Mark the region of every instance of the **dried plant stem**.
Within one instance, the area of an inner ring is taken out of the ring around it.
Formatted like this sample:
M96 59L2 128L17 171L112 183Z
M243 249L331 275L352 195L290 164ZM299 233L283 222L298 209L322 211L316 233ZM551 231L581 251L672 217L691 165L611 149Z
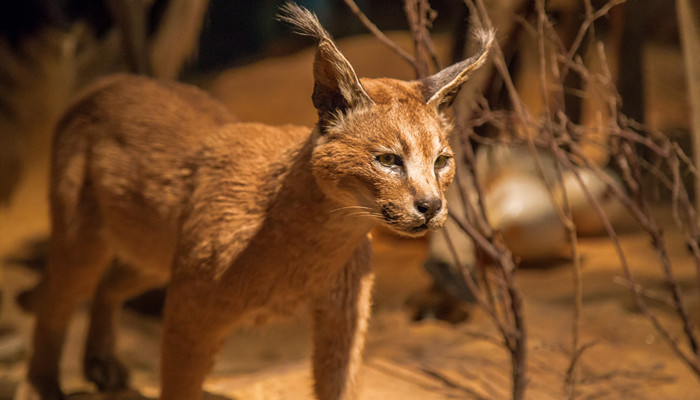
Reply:
M345 3L369 31L382 43L411 65L417 73L418 69L417 62L414 56L407 52L390 39L382 32L378 29L376 25L370 21L353 0L344 0Z
M445 232L448 249L461 270L465 282L502 337L511 359L512 399L524 399L527 385L527 333L522 298L515 280L516 263L500 232L490 225L486 209L484 188L475 169L475 153L470 139L485 145L502 143L497 139L481 137L473 131L476 126L487 124L506 130L513 122L529 133L524 137L511 137L508 143L527 146L549 192L570 243L573 261L574 307L571 331L572 350L564 381L567 398L574 399L577 393L577 366L584 352L591 344L581 344L580 332L583 301L580 253L569 196L564 189L559 202L553 190L554 185L563 187L563 176L568 173L574 179L613 244L623 275L622 284L629 288L636 306L678 357L700 378L700 344L670 259L662 231L653 216L641 171L650 171L670 191L672 212L676 226L682 230L695 259L697 284L700 289L700 249L698 242L697 212L680 178L686 171L698 177L698 169L680 147L661 134L641 135L645 128L620 113L620 97L615 88L602 43L597 43L592 29L596 20L605 16L624 0L611 0L595 11L590 0L584 0L586 16L570 47L565 47L545 14L545 0L533 0L538 22L533 28L523 19L524 28L536 35L540 62L538 75L544 115L533 118L517 91L499 43L494 43L494 64L512 106L512 110L491 110L486 100L476 101L474 110L454 110L457 130L467 167L457 172L474 186L469 188L460 178L457 183L467 218L450 215L451 220L474 241L478 267L472 272L459 262L458 251ZM668 297L654 294L637 283L612 222L579 173L582 167L588 168L639 224L650 238L663 274ZM576 74L584 85L601 89L609 120L606 148L622 174L624 188L602 170L581 148L580 144L591 145L585 140L591 129L574 123L565 114L563 99L568 90L563 83L568 73ZM428 30L432 16L427 0L403 0L413 39L415 56L405 57L414 68L418 77L426 76L431 66L440 66ZM651 299L673 308L683 339L675 338L669 324L663 324L646 302ZM590 39L589 49L597 52L603 68L598 74L589 71L579 54L585 35ZM483 0L465 0L475 23L492 28ZM539 154L540 149L548 151L555 161L555 181L549 182L545 176ZM364 17L352 0L345 1L381 41L388 40ZM642 159L635 150L640 146L659 157L659 162L653 165ZM469 122L463 123L462 112L474 112ZM476 191L476 198L469 195L470 190Z
M666 284L674 302L676 312L679 317L683 330L694 357L692 359L695 368L700 368L700 350L693 326L683 299L680 287L673 271L661 230L658 226L652 214L644 193L639 156L631 142L618 139L615 144L617 151L615 159L625 174L625 179L636 207L633 207L634 214L642 227L649 235L659 258L661 268L665 278ZM615 111L619 110L619 97L611 96L608 100L610 109ZM627 130L626 119L615 114L616 120L623 130ZM607 80L610 81L610 70L604 69L603 71ZM605 54L599 45L599 54L604 61ZM672 148L668 139L662 148ZM688 209L692 210L692 206L688 205Z
M506 327L497 316L497 313L491 300L487 298L474 279L466 266L462 264L459 264L460 269L467 285L474 295L479 305L485 310L487 315L492 321L503 338L508 334ZM442 232L445 238L449 250L455 260L458 260L458 253L450 237L444 229Z
M429 74L429 67L428 62L429 56L425 46L427 33L426 27L427 23L427 14L428 8L426 0L404 0L404 9L412 35L414 47L414 51L416 63L414 67L416 71L416 76L418 79L427 77Z
M586 11L586 18L580 27L574 40L567 54L567 58L572 59L578 52L585 36L591 29L596 20L607 15L612 8L627 1L625 0L611 0L598 10L594 12L590 0L585 0L584 4Z
M570 244L573 267L574 304L572 330L572 353L569 366L566 371L565 382L566 391L569 399L574 399L576 391L576 380L577 362L580 358L579 343L580 324L582 304L582 290L580 255L576 230L573 220L569 198L563 182L562 166L559 162L555 162L557 184L561 187L562 200L561 205L555 197L551 183L545 177L542 165L531 135L528 135L528 145L540 172L542 180L546 185L556 211L563 225ZM546 64L547 56L545 45L545 25L549 23L545 10L544 0L537 0L536 5L538 18L537 29L539 60L539 77L540 89L545 115L554 115L549 107L550 102L547 84ZM544 118L544 131L550 142L550 150L554 156L558 148L555 139L553 126L551 118ZM563 93L563 84L560 84L559 92ZM556 73L557 69L555 64L552 71ZM552 32L551 28L548 32Z
M519 95L508 70L502 49L498 41L495 41L493 47L493 55L491 56L494 61L494 65L503 80L519 121L532 125L532 120ZM489 17L483 0L465 0L466 4L473 10L478 11L473 14L478 15L478 19L482 25L488 28L493 28L493 25Z
M511 357L512 396L514 400L524 399L527 383L527 328L524 317L522 297L515 281L514 274L516 266L512 254L505 244L502 237L496 232L487 239L482 236L477 245L484 251L490 254L493 261L503 282L504 293L507 297L507 310L502 314L512 328L513 334L505 336L505 341ZM519 100L518 94L512 81L509 77L506 64L500 46L496 40L493 49L496 68L504 78L510 96ZM488 16L483 0L473 0L466 3L470 8L478 11L476 21L488 29L494 29ZM516 100L516 111L522 121L530 121L529 115L524 107L519 107L523 103ZM479 181L475 182L478 192L483 193L483 188L479 188ZM484 205L481 201L482 214L486 216ZM471 151L471 145L465 147Z
M673 200L671 205L675 210L680 199L685 197L682 193L678 170L677 158L672 155L670 149L675 147L666 138L660 146L650 138L639 135L628 128L626 118L618 113L619 108L619 96L612 95L607 98L608 106L613 121L617 122L617 127L613 126L610 133L614 151L613 157L624 173L624 179L631 193L628 197L616 187L614 191L616 195L650 236L654 248L657 253L663 273L685 336L693 356L688 356L678 345L645 304L636 283L633 291L637 305L650 320L659 333L670 343L674 351L697 373L699 361L698 344L695 332L685 306L679 284L673 272L661 231L653 217L644 193L641 172L641 163L633 144L641 144L665 159L673 175L671 188ZM587 18L583 25L592 25L593 21L606 13L618 2L612 0L594 14L587 0ZM592 78L579 59L574 61L570 52L565 63L579 73L586 82L593 82ZM610 84L612 80L603 49L599 42L598 47L598 55L603 61L602 82ZM684 201L682 205L687 215L695 217L696 213L690 202ZM575 156L587 163L590 168L593 164L586 158L578 147L574 146ZM695 252L698 281L700 285L700 259ZM622 262L626 278L632 278L626 262ZM607 179L610 186L609 178L597 169L598 178ZM686 232L697 232L697 227L686 227ZM690 245L697 249L697 243Z
M476 220L479 230L488 241L493 235L493 230L487 219L487 215L484 200L484 192L478 176L474 168L476 164L476 158L473 146L468 136L468 131L461 123L462 119L460 115L461 111L456 108L454 109L456 130L462 146L462 152L467 162L465 166L467 168L466 175L470 178L477 195L476 199L478 210L475 210L471 200L467 193L467 189L464 186L464 180L457 177L456 181L462 197L463 204L465 204L471 212L472 217ZM457 174L462 174L458 170Z
M674 301L676 311L680 317L686 337L693 353L698 354L698 344L691 321L681 294L680 286L674 276L672 267L661 231L651 213L642 189L644 185L637 185L632 194L634 197L640 212L636 215L645 216L643 220L639 221L651 238L653 246L657 252L666 283ZM641 182L641 169L637 157L638 157L632 146L626 142L621 143L622 154L618 154L619 162L631 165L634 176L633 177L637 182Z
M617 235L602 207L590 194L586 188L582 186L591 205L602 222L607 233L613 242L618 256L625 280L630 283L630 287L635 304L642 314L648 318L655 329L670 346L672 350L696 375L700 380L700 362L698 362L697 354L692 357L688 355L682 349L677 339L673 337L649 308L643 298L643 293L641 285L636 284L626 257L622 249ZM606 183L608 188L618 200L622 202L643 227L646 222L646 216L641 213L617 184L583 154L579 146L573 145L571 149L573 155L583 160L586 166L594 170L599 179ZM565 164L573 165L566 155L561 155L560 160ZM584 183L579 181L580 185Z

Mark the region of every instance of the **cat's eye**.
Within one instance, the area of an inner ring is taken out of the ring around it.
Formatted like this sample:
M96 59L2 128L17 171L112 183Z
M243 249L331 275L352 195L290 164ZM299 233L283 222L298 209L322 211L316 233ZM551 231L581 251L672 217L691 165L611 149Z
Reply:
M384 153L386 154L381 154L376 156L376 160L381 164L386 167L399 166L403 165L403 163L400 157L394 154L388 153Z
M449 160L450 157L446 155L441 155L437 157L434 164L434 167L438 169L444 168Z

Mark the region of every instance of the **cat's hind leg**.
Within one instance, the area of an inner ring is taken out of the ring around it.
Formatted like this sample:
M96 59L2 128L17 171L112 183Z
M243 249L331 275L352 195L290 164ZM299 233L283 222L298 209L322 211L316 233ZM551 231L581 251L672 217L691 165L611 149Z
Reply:
M166 283L167 277L145 273L140 270L117 261L104 276L100 282L91 306L90 326L87 339L83 366L85 377L96 385L101 392L111 392L125 389L128 385L128 371L115 355L116 339L115 334L121 310L125 301L148 290L162 286Z

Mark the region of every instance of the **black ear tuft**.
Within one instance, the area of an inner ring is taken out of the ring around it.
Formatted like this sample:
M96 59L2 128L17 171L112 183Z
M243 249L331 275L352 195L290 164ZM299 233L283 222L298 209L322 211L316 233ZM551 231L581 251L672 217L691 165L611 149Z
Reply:
M282 13L278 18L295 26L299 33L317 38L318 42L313 68L315 84L312 99L314 106L318 111L321 122L335 114L345 112L347 108L374 103L362 86L351 65L338 49L330 36L320 24L316 16L311 12L293 3L287 3L282 9Z
M427 104L437 107L448 105L453 101L461 86L471 75L475 71L483 65L486 60L494 39L494 31L478 31L475 34L481 45L481 51L470 58L454 64L444 69L433 75L421 80L423 96Z

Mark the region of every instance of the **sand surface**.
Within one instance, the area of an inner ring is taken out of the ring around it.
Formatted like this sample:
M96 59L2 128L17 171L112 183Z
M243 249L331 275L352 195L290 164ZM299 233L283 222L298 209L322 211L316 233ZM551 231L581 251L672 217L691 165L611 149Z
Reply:
M430 399L506 399L510 390L510 361L489 319L477 307L470 307L470 318L457 326L433 319L413 322L406 300L429 287L431 281L421 266L427 250L426 240L405 240L378 234L375 241L377 279L374 311L360 381L360 398L369 400ZM613 281L622 273L609 240L601 238L581 239L584 304L581 319L581 343L592 345L581 355L577 399L700 399L700 383L657 334L646 318L635 309L628 290ZM244 327L235 332L225 346L206 385L208 399L267 400L312 399L308 316L303 313L259 327ZM0 399L11 399L25 372L32 317L21 313L12 300L16 294L36 281L37 274L12 260L31 255L31 244L45 239L48 231L46 195L46 145L29 150L24 176L9 208L0 209L0 283L3 299L0 323L4 330L0 337ZM522 268L516 276L523 293L529 330L528 399L565 399L563 379L570 360L573 299L573 276L571 264L564 262L537 268ZM311 90L310 51L283 59L273 59L224 73L207 85L244 119L311 124L315 115L309 101ZM161 327L158 319L126 311L119 334L119 353L131 370L133 387L145 397L157 396L158 340ZM65 352L61 382L74 399L107 398L93 393L94 389L82 379L80 364L86 317L84 309L74 318ZM656 258L645 235L632 231L621 238L638 281L653 290L664 288ZM370 38L345 40L340 46L361 75L410 77L410 70L370 71L368 66L398 65L397 59L377 59L387 52ZM700 311L694 265L680 236L670 229L665 233L674 267L686 295L695 326L700 326ZM657 302L652 308L675 335L681 333L670 310ZM109 398L141 398L132 391ZM297 109L284 104L306 104ZM662 218L669 213L662 208L659 213ZM48 143L46 135L37 142Z

